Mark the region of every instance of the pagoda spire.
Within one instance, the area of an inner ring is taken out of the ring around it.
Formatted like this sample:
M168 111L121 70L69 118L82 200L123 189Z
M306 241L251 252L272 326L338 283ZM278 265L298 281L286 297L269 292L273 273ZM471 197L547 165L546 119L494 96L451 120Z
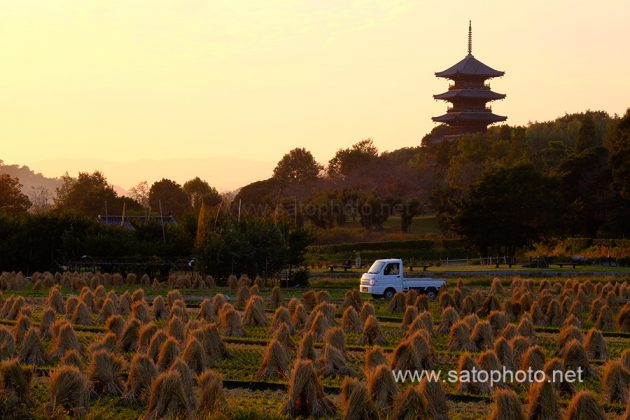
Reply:
M468 55L472 55L472 31L471 20L469 20L468 37Z

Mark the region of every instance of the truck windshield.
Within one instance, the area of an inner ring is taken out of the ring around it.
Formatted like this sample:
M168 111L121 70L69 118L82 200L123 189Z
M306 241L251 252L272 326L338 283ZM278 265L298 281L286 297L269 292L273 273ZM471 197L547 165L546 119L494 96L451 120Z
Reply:
M375 261L372 265L368 271L368 274L379 274L385 264L384 262L380 261Z

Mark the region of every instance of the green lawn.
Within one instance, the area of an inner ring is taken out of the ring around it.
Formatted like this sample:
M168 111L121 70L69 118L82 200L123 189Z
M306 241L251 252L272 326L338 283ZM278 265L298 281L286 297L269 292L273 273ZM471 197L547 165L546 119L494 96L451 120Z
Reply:
M442 235L437 219L435 215L425 215L414 217L409 232L410 234L425 235ZM400 231L401 221L400 216L391 216L384 224L384 229L390 231Z

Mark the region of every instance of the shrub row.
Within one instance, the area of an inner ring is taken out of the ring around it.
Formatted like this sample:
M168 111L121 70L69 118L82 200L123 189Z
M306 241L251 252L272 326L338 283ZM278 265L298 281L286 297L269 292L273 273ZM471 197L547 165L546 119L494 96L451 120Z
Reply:
M331 254L357 251L361 252L370 251L390 251L404 249L412 249L416 251L421 250L432 250L433 248L456 249L465 247L464 241L458 240L441 240L437 241L431 240L413 240L410 241L369 242L311 246L307 247L307 252L313 254Z

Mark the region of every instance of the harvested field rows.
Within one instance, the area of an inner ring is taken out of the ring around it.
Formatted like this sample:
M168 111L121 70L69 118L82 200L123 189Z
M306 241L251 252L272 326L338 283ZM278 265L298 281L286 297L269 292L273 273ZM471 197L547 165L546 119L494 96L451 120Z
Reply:
M570 418L581 410L590 410L611 419L624 418L630 380L630 286L621 280L533 281L525 279L495 280L480 287L459 281L433 301L412 292L397 294L391 302L366 300L353 289L333 299L328 290L308 290L302 293L254 284L248 278L232 279L232 288L218 288L206 280L203 288L178 291L155 283L150 287L97 275L39 275L37 287L25 283L18 275L5 273L0 276L0 351L3 394L0 411L24 418L84 415L90 418L188 417L277 418L305 415L362 418L415 416L437 418L485 418L513 410L526 414L543 408L553 414L550 418ZM487 381L395 382L392 370L434 370L444 376L452 369L458 373L475 368L488 371L505 367L512 370L532 368L551 372L583 368L588 372L584 382L551 384L547 387L528 383L491 384Z

